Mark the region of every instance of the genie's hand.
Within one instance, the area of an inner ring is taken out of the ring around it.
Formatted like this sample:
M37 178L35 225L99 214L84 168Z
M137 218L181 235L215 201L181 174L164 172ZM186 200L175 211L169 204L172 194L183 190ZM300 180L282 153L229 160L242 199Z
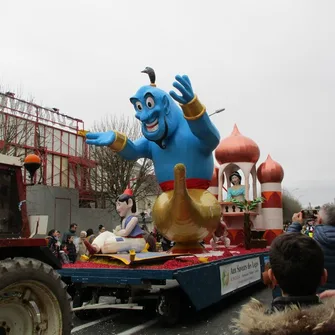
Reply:
M90 145L103 146L108 146L112 144L115 140L115 132L113 131L108 131L110 132L91 133L87 133L86 136L86 143Z
M179 90L182 95L182 96L177 95L174 91L170 91L170 94L174 100L175 100L181 104L185 105L194 99L194 94L191 83L188 77L189 76L183 75L184 76L177 75L175 78L177 81L173 83L173 86L178 90Z

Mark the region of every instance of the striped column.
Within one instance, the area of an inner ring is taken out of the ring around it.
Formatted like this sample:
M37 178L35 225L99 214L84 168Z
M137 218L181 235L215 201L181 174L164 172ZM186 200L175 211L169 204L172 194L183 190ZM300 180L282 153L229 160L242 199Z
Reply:
M263 238L267 239L269 245L271 244L272 240L283 232L283 220L282 197L282 190L281 183L262 183L261 186L261 195L265 200L262 204L262 217L263 227L266 231Z

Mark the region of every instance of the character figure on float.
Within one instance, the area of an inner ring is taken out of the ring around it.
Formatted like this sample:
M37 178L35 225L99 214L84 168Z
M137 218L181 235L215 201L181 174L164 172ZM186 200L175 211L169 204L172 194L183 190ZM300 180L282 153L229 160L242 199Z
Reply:
M180 91L181 97L172 91L168 94L155 86L155 72L150 67L141 72L148 73L151 84L140 88L130 100L135 110L135 117L141 121L143 137L133 142L126 135L114 130L102 133L90 133L86 135L88 144L102 146L108 146L127 160L136 160L140 158L147 158L152 159L157 179L163 192L156 201L152 212L154 222L161 233L168 239L176 242L172 252L202 252L203 248L198 243L215 230L221 214L221 209L217 200L207 189L210 183L214 166L212 153L219 143L220 136L218 131L211 121L204 107L194 93L190 80L187 76L177 76L173 86Z
M227 201L234 199L241 201L244 201L245 199L245 186L241 184L242 179L241 175L237 172L233 172L230 176L229 178L230 182L234 185L232 187L228 188L227 197Z
M227 226L223 219L223 215L221 215L220 223L219 223L218 227L214 233L213 232L213 237L210 241L210 244L213 250L217 250L219 245L224 245L222 246L229 247L230 245L230 239L226 236L228 236L228 233Z
M116 204L116 209L122 220L122 224L115 229L113 233L108 231L103 232L96 237L90 245L88 241L84 242L90 254L95 254L101 252L105 254L109 254L121 252L126 252L133 249L136 252L140 252L145 248L146 242L143 236L143 232L138 223L138 218L134 215L136 212L136 203L131 190L127 189L123 194L118 197Z

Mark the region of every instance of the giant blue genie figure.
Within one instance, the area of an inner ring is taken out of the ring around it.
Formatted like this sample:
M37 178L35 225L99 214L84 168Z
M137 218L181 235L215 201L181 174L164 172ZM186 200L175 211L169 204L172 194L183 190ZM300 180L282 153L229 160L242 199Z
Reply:
M207 191L213 173L214 165L212 153L219 143L220 136L218 131L211 121L204 107L194 93L188 76L176 75L173 85L182 95L178 95L173 90L169 94L156 87L155 80L155 74L152 68L147 67L143 72L148 74L151 84L141 87L134 96L130 98L135 110L135 116L142 124L142 131L143 137L135 141L128 139L126 135L114 130L102 133L90 133L86 135L88 144L100 146L107 146L127 160L136 160L140 158L147 158L152 159L157 179L163 192L157 199L153 208L153 220L159 231L168 239L177 242L171 252L201 252L199 241L215 230L219 221L221 209L215 197Z

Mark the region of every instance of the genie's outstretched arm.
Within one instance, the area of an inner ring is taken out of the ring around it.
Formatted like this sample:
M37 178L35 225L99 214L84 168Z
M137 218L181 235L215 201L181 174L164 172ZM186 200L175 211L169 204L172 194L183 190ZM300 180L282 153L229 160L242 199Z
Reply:
M133 142L127 138L127 142L123 149L119 152L120 156L127 160L136 160L140 158L147 158L151 159L152 158L149 141L143 137Z
M218 145L220 141L220 135L217 129L211 121L204 105L202 105L196 95L190 102L186 104L182 104L181 107L184 113L184 116L187 121L191 131L196 137L200 139L203 144L212 152Z
M96 133L89 133L86 135L87 141L86 139L87 144L99 146L109 146L113 151L118 153L122 158L129 160L136 160L140 158L151 158L151 152L149 142L145 138L141 138L133 142L127 138L125 134L115 131L108 131L110 132Z
M216 148L219 143L220 139L220 135L217 129L213 124L210 119L206 111L205 106L201 104L196 95L194 94L191 83L187 75L181 76L177 75L175 78L177 81L173 83L173 86L179 90L182 96L178 96L174 91L171 91L170 94L177 102L179 102L184 113L184 116L187 121L189 125L190 129L195 136L200 139L202 143L208 150L212 151Z

